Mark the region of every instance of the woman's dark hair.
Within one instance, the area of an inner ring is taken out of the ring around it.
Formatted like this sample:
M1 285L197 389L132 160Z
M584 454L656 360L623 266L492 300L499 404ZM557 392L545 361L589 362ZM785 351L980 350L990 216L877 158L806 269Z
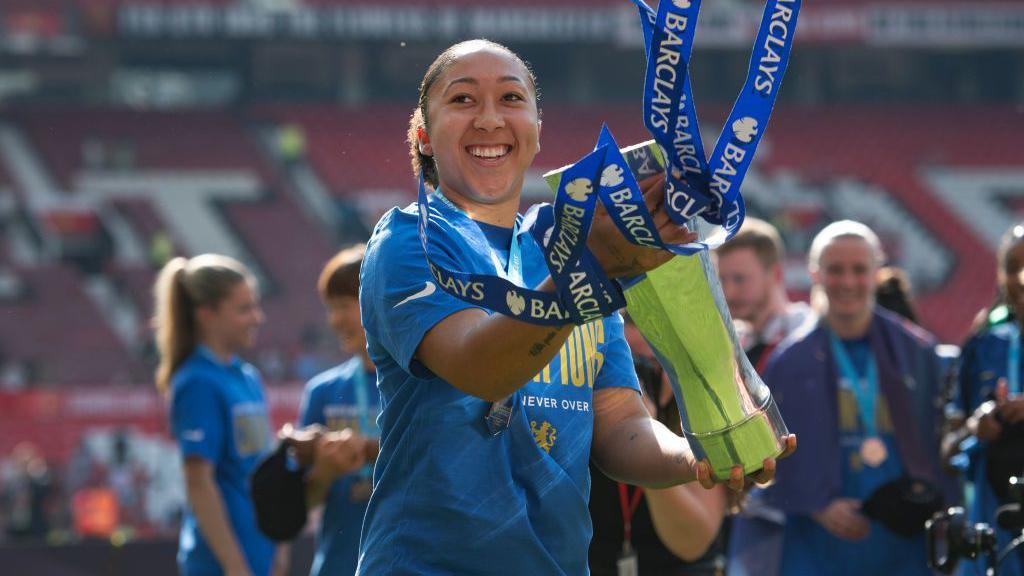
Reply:
M421 153L419 148L418 133L420 129L426 129L429 124L427 109L428 95L431 88L436 81L458 58L461 54L472 48L489 48L507 53L523 66L526 71L539 108L539 92L536 79L531 67L520 56L504 45L485 39L475 39L454 44L441 53L428 67L420 84L418 103L411 116L407 133L407 137L413 173L418 178L422 172L425 183L435 190L439 186L436 166L432 157Z

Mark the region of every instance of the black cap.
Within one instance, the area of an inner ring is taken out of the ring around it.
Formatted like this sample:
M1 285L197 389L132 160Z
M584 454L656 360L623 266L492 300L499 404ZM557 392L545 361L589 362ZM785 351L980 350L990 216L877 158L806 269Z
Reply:
M259 529L269 538L276 541L289 541L299 535L305 525L307 517L306 495L303 469L296 469L289 465L288 451L289 445L285 442L280 442L277 448L262 460L251 477L251 496L253 500Z

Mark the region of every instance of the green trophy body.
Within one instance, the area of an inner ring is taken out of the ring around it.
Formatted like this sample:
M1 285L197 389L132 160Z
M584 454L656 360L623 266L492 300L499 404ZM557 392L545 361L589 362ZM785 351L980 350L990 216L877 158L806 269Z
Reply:
M764 459L778 456L783 450L787 430L767 387L757 375L739 345L710 254L703 251L690 257L678 256L648 274L625 291L629 314L651 346L669 377L680 413L684 433L699 458L707 459L718 477L728 477L732 466L742 465L745 475L760 470ZM652 141L622 150L630 168L639 181L662 170L660 149ZM559 170L544 175L548 184L557 190ZM690 228L704 233L706 226L691 220Z

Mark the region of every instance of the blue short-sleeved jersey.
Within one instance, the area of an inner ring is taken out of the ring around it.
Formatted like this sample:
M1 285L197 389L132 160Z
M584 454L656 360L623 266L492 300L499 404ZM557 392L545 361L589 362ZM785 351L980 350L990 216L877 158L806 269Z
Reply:
M320 424L331 430L351 428L365 435L376 436L375 424L380 404L375 372L364 372L362 360L356 357L313 378L306 386L298 424L303 427L313 424ZM361 471L343 476L333 483L327 495L311 576L342 576L354 574L357 565L360 534L367 503L352 497L352 486L360 479ZM369 430L363 430L360 423L359 404L356 387L366 385Z
M269 575L275 547L258 529L250 493L249 477L261 457L266 454L272 439L267 404L257 370L237 358L225 365L207 347L199 346L174 373L171 383L170 428L179 445L183 458L199 457L213 464L217 486L235 534L254 576ZM186 576L212 576L224 573L201 533L190 507L185 514L180 533L178 560L181 573Z
M590 482L588 465L594 421L593 405L594 389L617 386L639 389L619 315L576 328L553 361L515 394L513 418L506 432L492 437L484 422L490 403L464 393L434 375L413 357L425 333L445 317L472 306L438 288L428 269L417 232L416 204L402 210L394 209L380 220L368 245L361 273L360 303L370 357L377 367L381 402L381 452L374 470L375 485L363 526L359 574L586 574L591 526L588 509ZM477 222L435 200L430 204L432 260L450 269L493 274L506 265L512 232ZM548 275L541 251L528 234L520 234L524 282L531 287L540 284Z

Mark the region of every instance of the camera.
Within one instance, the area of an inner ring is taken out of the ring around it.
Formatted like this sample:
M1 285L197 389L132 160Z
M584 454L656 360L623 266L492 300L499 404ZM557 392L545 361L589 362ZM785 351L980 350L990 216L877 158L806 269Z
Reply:
M934 515L926 524L928 554L930 567L944 574L951 574L955 569L960 559L974 560L982 557L986 558L988 574L996 574L999 562L1009 556L1020 543L1020 539L998 554L996 532L989 524L982 523L970 524L963 507L951 507ZM1007 531L1024 533L1024 515L1021 508L1024 503L1024 477L1009 477L1008 486L1008 494L1014 503L1002 505L997 511L996 521L1000 527Z

